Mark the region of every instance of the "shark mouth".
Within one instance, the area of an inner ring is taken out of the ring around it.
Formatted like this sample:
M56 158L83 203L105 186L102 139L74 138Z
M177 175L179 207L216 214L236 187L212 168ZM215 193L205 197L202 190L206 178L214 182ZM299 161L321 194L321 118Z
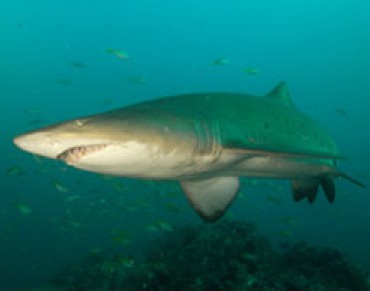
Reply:
M63 161L67 164L74 164L78 162L81 158L91 154L102 150L109 146L109 144L92 144L94 145L89 145L77 146L69 148L58 155L57 156L56 158Z

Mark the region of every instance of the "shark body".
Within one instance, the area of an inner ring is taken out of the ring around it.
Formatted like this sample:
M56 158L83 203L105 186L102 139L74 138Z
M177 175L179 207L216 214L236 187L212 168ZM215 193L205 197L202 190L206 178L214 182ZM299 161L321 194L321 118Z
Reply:
M341 156L333 139L312 120L295 109L284 81L265 96L260 97L243 94L227 93L204 93L180 95L151 100L108 112L61 123L18 136L13 142L22 149L32 153L54 159L59 159L74 167L103 174L149 179L178 180L191 204L201 217L211 222L222 216L234 199L239 189L239 176L278 178L291 180L294 201L306 199L311 203L315 200L320 185L329 202L333 202L335 197L334 178L341 176L362 187L361 183L351 178L337 169L336 162Z

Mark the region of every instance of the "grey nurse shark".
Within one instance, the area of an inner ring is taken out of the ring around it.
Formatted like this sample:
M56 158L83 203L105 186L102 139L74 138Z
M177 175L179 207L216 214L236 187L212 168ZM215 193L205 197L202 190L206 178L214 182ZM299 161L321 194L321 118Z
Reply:
M178 180L190 203L202 218L209 221L215 220L223 215L238 193L240 185L239 176L290 179L294 201L307 199L310 204L315 200L320 185L329 202L333 202L335 197L334 177L343 177L361 187L365 186L337 169L336 160L342 158L333 139L312 120L296 110L290 98L286 83L282 82L264 97L233 93L200 93L180 95L151 100L101 114L93 115L61 123L18 136L14 139L14 143L23 150L49 158L62 160L67 164L80 169L104 174L146 179Z

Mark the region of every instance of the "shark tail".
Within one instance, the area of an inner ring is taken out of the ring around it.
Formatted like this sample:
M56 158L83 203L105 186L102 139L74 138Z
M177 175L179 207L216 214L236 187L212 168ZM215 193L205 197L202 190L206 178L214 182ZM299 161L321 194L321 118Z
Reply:
M338 172L338 176L343 178L351 182L359 187L363 188L367 188L366 187L364 184L357 180L342 172Z
M335 189L334 176L324 176L322 177L317 177L306 179L292 180L291 183L294 201L298 202L306 198L311 205L316 199L318 192L320 186L324 193L329 203L333 203L335 200ZM336 176L344 178L356 185L365 189L365 185L344 173L339 171Z

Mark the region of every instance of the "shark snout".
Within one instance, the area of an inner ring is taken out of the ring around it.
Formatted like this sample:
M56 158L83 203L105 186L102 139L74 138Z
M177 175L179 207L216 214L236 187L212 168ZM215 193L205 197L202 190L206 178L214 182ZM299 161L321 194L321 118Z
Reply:
M34 135L32 134L24 134L16 136L13 140L13 143L19 148L26 151L31 151L29 150L34 144L35 140L36 140Z
M59 152L57 148L53 144L48 133L44 132L32 132L17 136L13 139L13 143L19 148L23 150L37 155L44 156L50 158L56 158Z

